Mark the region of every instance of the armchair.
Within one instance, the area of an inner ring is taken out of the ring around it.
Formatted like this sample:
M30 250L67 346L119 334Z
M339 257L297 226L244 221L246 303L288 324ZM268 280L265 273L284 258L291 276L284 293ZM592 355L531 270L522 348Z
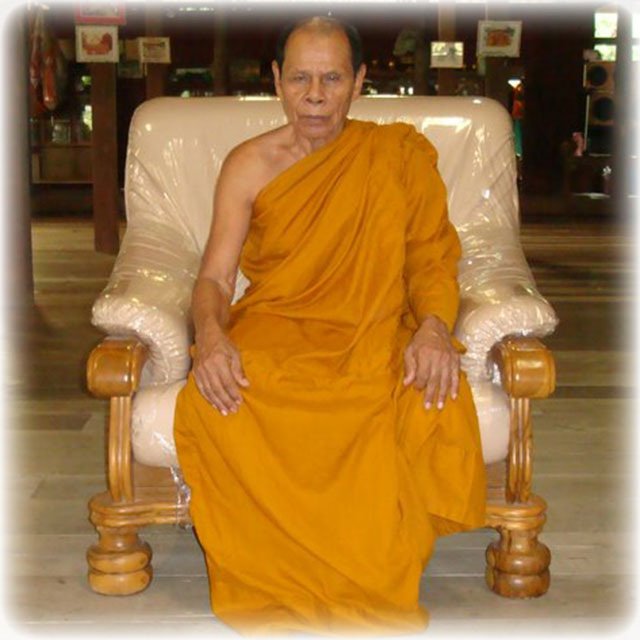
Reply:
M110 399L107 490L89 500L90 518L100 538L87 552L90 585L95 592L112 595L134 594L146 588L152 579L151 548L139 539L139 528L151 524L189 522L187 490L181 481L172 433L175 400L189 370L192 333L189 308L190 295L209 230L214 184L224 156L240 141L286 123L278 100L259 97L223 97L195 99L157 98L137 108L130 127L125 182L127 230L109 282L93 306L92 322L108 335L90 354L87 365L88 388L94 395ZM546 503L532 492L532 448L531 399L544 398L555 390L555 370L552 355L538 339L554 331L558 318L538 292L520 246L516 166L510 116L499 103L482 97L361 97L352 105L350 117L383 123L400 120L414 124L438 148L439 169L447 187L450 218L458 230L463 250L459 266L461 305L455 333L468 349L462 360L476 402L489 485L485 524L501 534L486 550L486 582L493 591L507 597L540 596L548 590L550 550L537 539L545 521ZM248 283L239 269L234 304L242 295Z

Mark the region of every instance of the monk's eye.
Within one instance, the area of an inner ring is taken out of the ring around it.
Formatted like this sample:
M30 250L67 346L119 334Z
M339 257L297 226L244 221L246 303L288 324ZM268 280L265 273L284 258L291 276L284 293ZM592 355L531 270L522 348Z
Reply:
M334 74L329 74L324 78L329 82L336 82L340 80L340 75L336 73L332 73Z
M292 76L291 80L294 82L301 83L305 81L306 81L306 75L302 74L297 74L293 76Z

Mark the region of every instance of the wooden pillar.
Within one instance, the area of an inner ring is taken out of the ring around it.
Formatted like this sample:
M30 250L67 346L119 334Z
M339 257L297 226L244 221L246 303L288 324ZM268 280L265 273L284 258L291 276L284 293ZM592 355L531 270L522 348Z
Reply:
M413 71L414 75L413 79L414 95L428 95L428 78L429 68L428 64L429 56L427 49L426 36L426 18L422 18L417 28L416 47L414 53L414 66Z
M147 100L166 95L166 83L168 71L168 64L156 64L146 63L145 95ZM163 30L164 22L163 15L159 9L151 5L145 6L145 35L150 37L163 35Z
M615 104L612 159L613 207L617 215L621 217L635 213L630 209L631 199L632 181L631 168L637 170L637 163L634 159L632 118L631 109L636 109L638 97L633 95L630 84L634 81L631 75L632 67L632 51L631 14L629 9L619 4L618 13L616 64L614 91L614 104Z
M28 23L27 10L24 6L14 12L11 27L6 29L8 59L5 70L7 80L5 86L11 89L11 99L6 100L7 107L3 124L6 128L8 144L5 153L5 173L7 205L4 213L7 233L4 239L5 245L3 253L5 257L2 276L7 284L7 299L2 301L3 306L14 308L33 305L33 279L30 206L29 122L28 65Z
M93 128L92 139L94 245L97 251L114 254L118 253L119 243L119 202L116 107L116 74L115 63L91 63L91 99Z
M227 19L223 8L216 8L214 20L214 56L213 63L214 89L214 95L218 96L227 95L228 91L228 60L227 37Z
M438 2L438 39L441 41L455 41L455 22L455 5L451 2ZM457 83L456 69L450 68L439 68L437 71L438 95L454 95Z

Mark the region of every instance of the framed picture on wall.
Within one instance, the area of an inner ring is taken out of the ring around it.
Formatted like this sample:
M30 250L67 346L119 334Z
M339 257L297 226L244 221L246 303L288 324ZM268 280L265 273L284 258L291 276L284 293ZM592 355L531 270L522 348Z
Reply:
M118 26L77 25L75 28L76 32L76 61L81 62L119 62Z
M170 38L166 37L138 37L139 55L139 59L140 63L163 63L168 64L171 62L170 49Z
M522 21L478 21L477 48L477 56L495 56L520 57L520 46L522 25Z
M459 42L432 41L431 45L430 68L463 68L463 60L464 42Z
M126 22L125 3L81 2L76 4L74 15L76 24L107 24L124 25Z

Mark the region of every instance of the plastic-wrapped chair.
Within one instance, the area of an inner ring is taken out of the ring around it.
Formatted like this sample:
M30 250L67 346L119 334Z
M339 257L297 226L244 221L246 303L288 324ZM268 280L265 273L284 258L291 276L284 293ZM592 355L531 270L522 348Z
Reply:
M140 528L153 523L189 523L188 492L181 480L172 434L175 399L189 372L192 331L189 308L191 292L210 227L214 186L223 158L239 142L286 123L280 102L272 97L223 97L193 99L157 98L138 107L130 125L125 182L127 230L109 282L93 306L92 323L109 334L90 354L87 367L88 387L95 396L110 398L108 446L108 490L93 497L89 502L90 518L99 533L99 541L87 551L90 585L98 593L124 595L142 591L151 582L151 549L137 537ZM461 302L455 334L468 348L463 360L478 412L489 485L485 524L501 534L486 550L486 583L498 594L510 597L538 596L548 591L550 550L537 539L546 519L544 499L532 493L532 448L531 399L545 397L555 389L555 370L552 355L538 339L552 332L558 322L553 310L538 292L520 246L516 164L510 115L499 103L484 97L364 97L354 102L348 117L382 123L401 121L411 123L435 145L439 155L438 167L448 190L449 215L460 236L463 252L459 267ZM239 270L234 303L242 296L248 282Z

